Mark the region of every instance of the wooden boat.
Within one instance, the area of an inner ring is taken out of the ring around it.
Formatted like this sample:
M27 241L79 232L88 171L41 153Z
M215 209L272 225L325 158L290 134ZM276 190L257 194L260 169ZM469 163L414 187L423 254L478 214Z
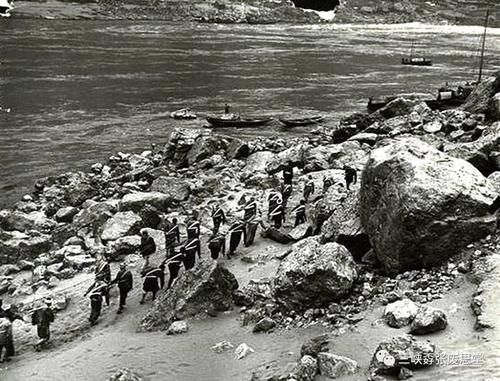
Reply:
M415 56L414 53L414 46L415 44L413 40L409 57L403 57L401 61L402 65L423 66L432 66L432 60L426 57L422 56Z
M241 117L237 115L233 115L230 117L225 116L220 117L212 116L205 119L214 127L233 127L237 128L254 127L258 127L263 126L269 123L273 118L265 117L252 118L246 117Z
M170 115L171 118L179 120L189 120L196 119L197 115L194 113L188 108L184 108L173 112Z
M281 123L285 125L287 127L291 127L306 126L308 125L321 123L324 119L324 117L322 116L311 116L313 117L308 117L291 119L287 119L281 118L279 119Z

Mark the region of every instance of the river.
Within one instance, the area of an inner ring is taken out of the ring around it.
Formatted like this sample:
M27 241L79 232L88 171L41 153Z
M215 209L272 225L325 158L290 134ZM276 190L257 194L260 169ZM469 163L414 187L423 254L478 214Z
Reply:
M13 18L0 20L0 105L11 112L0 111L0 205L8 205L30 190L36 179L70 170L84 169L118 151L141 151L154 142L164 142L174 126L201 127L205 122L201 119L191 123L175 122L167 118L170 111L186 106L202 113L220 112L227 101L236 113L273 115L309 112L323 113L332 123L348 113L364 110L368 96L413 91L433 92L442 83L472 79L482 27L431 26L419 24L393 25L270 25L266 26L186 24L169 24L164 22L110 21L21 20ZM407 67L399 64L401 57L409 52L412 38L417 41L417 48L433 58L435 65L429 68ZM486 71L500 67L500 29L490 29L486 47ZM277 122L264 130L224 131L230 133L273 136L286 134Z

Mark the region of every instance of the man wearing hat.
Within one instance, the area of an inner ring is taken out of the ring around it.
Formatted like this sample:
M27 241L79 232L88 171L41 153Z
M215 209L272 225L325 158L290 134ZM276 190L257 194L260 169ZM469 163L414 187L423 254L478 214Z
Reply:
M44 300L44 305L33 312L32 317L32 325L37 325L37 334L40 340L35 344L35 349L40 350L44 344L46 344L50 339L50 325L54 320L54 314L52 308L52 299L48 298Z
M117 284L119 289L120 296L119 303L119 308L117 312L119 314L121 314L126 303L126 299L128 294L133 286L133 278L132 273L128 270L125 262L120 263L120 269L115 278L110 284Z

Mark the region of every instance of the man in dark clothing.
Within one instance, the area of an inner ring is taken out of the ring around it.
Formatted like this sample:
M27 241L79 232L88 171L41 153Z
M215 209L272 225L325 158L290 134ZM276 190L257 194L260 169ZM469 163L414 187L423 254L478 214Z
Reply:
M143 230L142 233L141 239L140 252L144 259L145 259L144 268L147 268L149 265L150 256L155 253L156 249L156 244L153 238L154 237L149 236L147 230Z
M241 241L242 236L244 237L244 241L246 241L246 233L245 229L244 222L240 221L235 223L230 227L229 234L229 251L227 255L228 259L233 255L234 255L236 250L238 246Z
M259 221L255 217L251 219L246 221L245 225L246 233L245 246L247 247L253 244L258 226L259 225Z
M166 256L168 258L175 254L174 253L175 245L180 242L180 233L177 219L173 218L171 223L169 224L165 233Z
M14 345L12 327L12 323L16 320L22 320L22 316L16 313L17 309L14 305L5 307L4 308L2 304L2 300L0 300L0 319L5 319L4 329L6 329L4 337L1 339L2 343L0 343L0 356L1 358L2 347L6 348L4 360L9 361L10 357L15 356L15 349Z
M200 240L197 238L192 238L186 242L183 248L184 255L183 262L186 270L190 270L195 266L196 260L196 254L198 254L198 257L201 258L201 249Z
M209 239L208 243L208 247L210 251L212 259L217 260L220 254L225 256L225 236L214 231L214 233Z
M95 325L101 313L102 305L102 298L105 297L109 306L109 288L108 284L102 281L96 281L87 291L84 295L90 294L90 300L91 312L89 318L91 325Z
M165 265L163 262L159 267L155 267L146 269L142 274L144 278L143 287L143 294L141 299L140 304L144 303L147 293L150 292L152 293L152 300L155 301L157 292L164 287L165 279L164 268L165 270Z
M167 287L168 290L172 285L175 280L178 276L182 262L182 259L185 254L185 249L184 251L182 246L180 254L175 255L166 261L167 267L168 265L169 275L169 279Z
M126 303L126 299L129 293L133 286L133 277L131 272L127 268L126 263L122 262L120 265L120 269L115 278L110 284L117 284L118 286L120 296L119 301L119 308L117 312L119 314L121 314Z
M257 214L257 202L256 202L254 197L251 197L244 207L244 218L243 216L244 221L248 221L254 218Z
M271 212L279 205L282 203L282 199L281 194L276 190L274 190L269 193L268 200L268 217L269 217Z
M296 206L292 211L292 213L295 212L295 227L296 227L300 224L306 222L306 204L305 200L301 200L299 205Z
M187 234L187 238L190 239L195 238L199 239L200 233L200 224L197 220L198 216L194 211L191 218L188 222L186 226Z
M224 108L224 112L225 114L229 114L230 112L230 106L226 103Z
M101 255L98 260L97 263L95 273L95 280L98 281L103 281L107 283L111 282L111 271L109 261L105 256Z
M350 186L352 184L356 184L357 180L357 173L355 169L347 165L344 166L345 175L346 187L348 191Z
M221 223L225 224L226 222L226 217L224 211L218 206L212 210L212 216L214 228L214 232L217 233L219 230Z
M293 176L293 166L291 162L288 162L286 166L284 167L283 172L283 180L285 184L292 184Z
M282 225L282 224L285 220L285 215L282 204L278 204L270 213L270 217L271 221L273 221L275 228L280 229Z
M310 196L315 193L315 185L311 175L309 175L304 187L303 195L306 202L308 201Z
M281 185L282 203L283 210L286 210L288 200L290 197L292 193L292 185L290 184L285 183Z
M38 350L50 340L50 325L54 320L54 314L51 307L52 303L50 299L45 301L45 306L34 311L32 315L32 325L37 325L37 334L40 340L34 347Z

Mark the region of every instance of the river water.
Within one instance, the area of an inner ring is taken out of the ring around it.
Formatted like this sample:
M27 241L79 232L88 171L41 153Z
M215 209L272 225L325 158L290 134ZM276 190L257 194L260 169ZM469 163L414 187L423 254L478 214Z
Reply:
M364 109L368 95L418 91L433 91L444 82L472 79L481 27L430 26L418 24L389 26L371 25L250 26L189 24L169 24L162 22L106 21L17 20L13 18L0 21L0 106L11 109L9 113L0 111L0 205L9 204L31 188L37 178L77 169L88 169L91 164L119 151L143 150L153 142L163 142L174 125L201 126L205 122L201 119L191 123L175 122L168 118L168 112L189 105L196 111L204 113L219 112L227 101L237 113L274 115L308 112L322 113L333 121L346 114ZM434 59L435 65L429 68L406 67L399 64L402 55L408 54L412 39L416 39L417 47ZM491 71L500 64L500 29L490 29L486 47L486 69ZM266 129L225 132L249 135L281 135L285 133L276 123Z

